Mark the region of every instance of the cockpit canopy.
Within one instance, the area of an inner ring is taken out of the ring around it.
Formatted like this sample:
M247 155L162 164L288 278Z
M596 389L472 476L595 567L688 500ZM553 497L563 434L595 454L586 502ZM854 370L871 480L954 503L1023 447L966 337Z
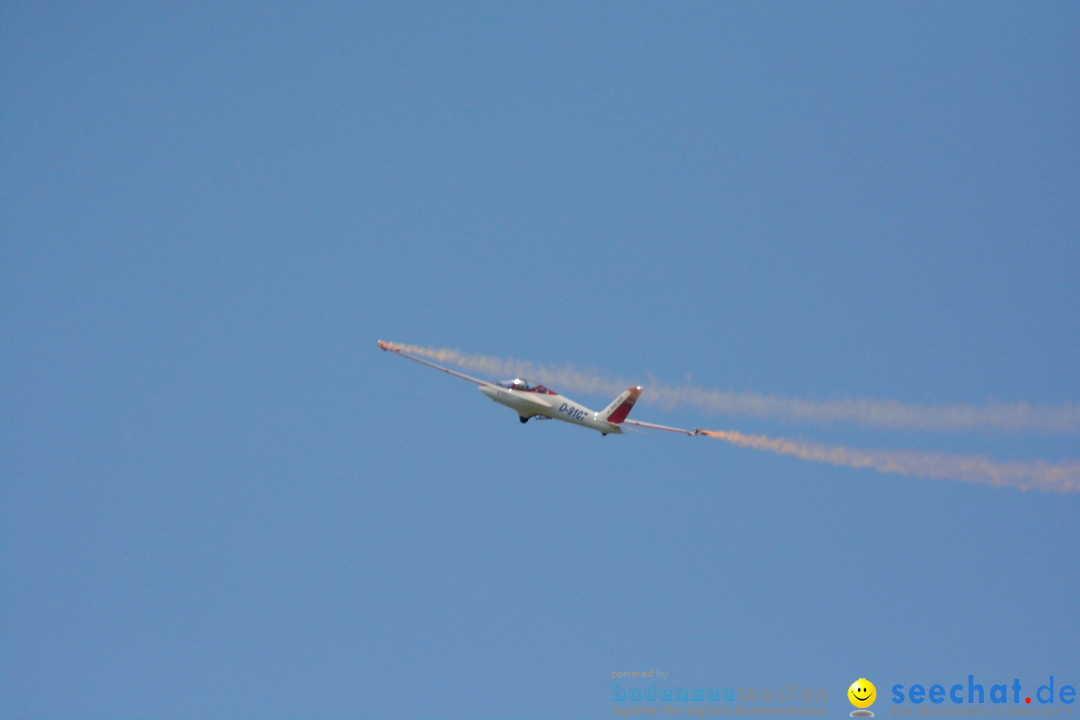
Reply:
M542 394L556 395L558 394L542 385L533 385L526 380L520 378L516 378L512 380L508 380L496 383L501 386L508 389L527 392L532 392Z

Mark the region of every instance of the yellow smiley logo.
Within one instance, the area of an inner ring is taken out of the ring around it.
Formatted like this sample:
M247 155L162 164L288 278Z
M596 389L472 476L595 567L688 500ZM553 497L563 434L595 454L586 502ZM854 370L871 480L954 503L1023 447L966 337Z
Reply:
M872 683L864 678L860 678L851 685L848 690L848 697L853 706L860 708L866 708L873 704L876 698L876 688Z

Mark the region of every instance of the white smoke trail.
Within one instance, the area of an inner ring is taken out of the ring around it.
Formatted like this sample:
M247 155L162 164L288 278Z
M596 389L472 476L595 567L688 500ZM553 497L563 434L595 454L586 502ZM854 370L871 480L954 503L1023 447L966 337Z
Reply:
M911 451L864 450L726 431L699 430L700 434L721 439L736 445L841 466L872 469L878 472L941 479L945 478L994 486L1006 486L1027 490L1037 490L1062 493L1080 492L1080 462L1072 461L1053 464L1043 461L1017 462L1000 462L984 456L969 456Z
M653 381L642 396L641 402L657 404L666 410L680 407L695 408L709 413L800 422L847 422L869 427L941 431L990 430L1015 432L1080 433L1080 405L1035 406L1025 403L974 405L960 404L938 407L907 405L894 400L871 400L867 399L816 401L710 389L689 385L670 385ZM520 376L551 385L560 391L614 395L637 382L605 376L595 371L582 371L570 365L539 365L529 361L472 354L453 349L393 344L402 350L493 377Z

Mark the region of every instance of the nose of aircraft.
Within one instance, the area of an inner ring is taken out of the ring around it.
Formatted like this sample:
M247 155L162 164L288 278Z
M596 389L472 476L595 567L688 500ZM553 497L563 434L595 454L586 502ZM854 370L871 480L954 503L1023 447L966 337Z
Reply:
M481 392L488 397L494 399L497 394L497 389L490 385L479 385L478 387Z

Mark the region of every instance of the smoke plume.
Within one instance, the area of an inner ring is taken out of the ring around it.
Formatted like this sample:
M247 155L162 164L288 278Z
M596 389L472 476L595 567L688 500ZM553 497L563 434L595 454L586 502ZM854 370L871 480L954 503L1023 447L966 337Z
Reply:
M912 451L865 450L727 431L699 430L699 434L720 439L735 445L841 466L872 469L878 472L941 479L946 478L995 486L1007 486L1027 490L1031 489L1063 493L1080 492L1080 462L1065 462L1054 464L1043 461L1017 462L1000 462L984 456L970 456Z
M690 408L713 414L813 423L846 422L868 427L938 431L991 430L1014 432L1080 433L1080 405L1035 406L1025 403L970 405L921 406L904 404L898 401L864 399L815 401L705 388L691 385L671 385L653 380L649 384L640 402L656 404L665 409ZM453 349L394 344L404 351L494 377L517 376L552 385L560 391L614 395L638 381L609 377L595 371L580 370L570 365L535 364L530 361L472 354Z

